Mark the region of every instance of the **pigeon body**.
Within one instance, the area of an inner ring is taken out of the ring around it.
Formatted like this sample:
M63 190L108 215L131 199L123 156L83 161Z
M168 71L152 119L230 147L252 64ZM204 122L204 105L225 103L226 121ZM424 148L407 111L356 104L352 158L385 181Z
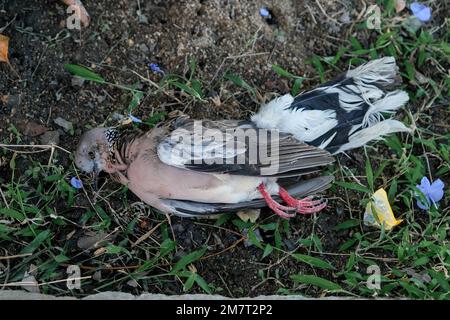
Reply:
M324 203L310 199L296 200L292 195L305 197L324 190L333 179L329 177L321 177L291 185L287 190L280 186L283 179L316 171L334 161L331 155L325 151L298 141L289 135L279 134L277 130L270 130L267 140L261 135L267 131L259 128L248 122L227 120L223 121L203 121L199 123L189 119L184 119L178 123L155 128L147 132L114 128L99 128L89 131L83 135L76 152L75 162L80 169L86 172L107 171L115 179L125 185L142 200L160 211L184 216L205 215L222 212L234 212L246 208L259 208L268 206L276 213L285 218L295 216L290 211L301 213L314 213L324 208ZM269 162L264 159L262 151L269 150L271 158ZM256 140L250 140L244 133L255 133ZM282 205L278 202L280 198L288 205ZM251 151L256 145L256 152Z
M295 97L288 94L275 99L262 106L257 114L252 116L252 120L258 127L278 129L282 132L293 134L299 140L326 150L332 153L338 153L362 146L373 140L379 139L386 135L397 132L410 132L409 128L399 121L391 119L384 120L383 113L393 113L410 100L406 92L399 90L390 91L399 78L397 64L392 56L371 61L345 74L310 91L302 93Z

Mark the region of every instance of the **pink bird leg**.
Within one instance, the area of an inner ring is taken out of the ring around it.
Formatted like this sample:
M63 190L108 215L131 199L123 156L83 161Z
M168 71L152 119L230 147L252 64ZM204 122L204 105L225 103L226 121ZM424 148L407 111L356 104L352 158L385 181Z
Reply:
M284 200L289 207L295 208L298 213L303 214L310 214L315 213L320 211L326 207L326 202L319 200L314 200L313 201L311 197L307 197L303 199L296 199L289 195L289 194L284 188L280 187L279 192L280 197Z
M265 188L265 186L262 182L257 188L265 200L270 209L275 213L281 217L285 219L288 219L295 216L295 213L291 214L290 214L285 211L293 211L297 209L294 207L287 207L282 205L274 200Z

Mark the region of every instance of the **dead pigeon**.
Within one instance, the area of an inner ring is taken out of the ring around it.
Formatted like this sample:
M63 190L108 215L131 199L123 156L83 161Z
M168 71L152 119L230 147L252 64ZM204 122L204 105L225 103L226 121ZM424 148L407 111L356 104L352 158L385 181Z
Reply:
M386 135L397 132L408 132L412 131L399 121L391 119L384 120L383 113L393 114L397 110L408 102L409 98L407 93L401 90L389 91L401 79L398 74L398 69L394 57L386 57L368 62L349 72L312 90L300 94L294 98L289 94L277 98L262 106L257 114L253 115L251 119L260 128L278 129L282 132L294 135L297 139L326 150L334 154L342 152L362 146L373 140L377 140Z
M82 137L76 150L75 161L78 168L88 173L108 172L115 180L125 185L143 201L162 212L191 217L269 206L275 213L284 218L294 217L296 213L306 214L318 212L326 206L325 201L309 198L328 187L333 178L328 176L292 183L292 178L316 171L333 162L333 157L326 151L299 141L287 134L279 134L278 130L269 130L258 128L251 122L230 120L216 121L195 121L184 117L146 132L126 127L95 128L85 133ZM279 204L282 199L287 205Z

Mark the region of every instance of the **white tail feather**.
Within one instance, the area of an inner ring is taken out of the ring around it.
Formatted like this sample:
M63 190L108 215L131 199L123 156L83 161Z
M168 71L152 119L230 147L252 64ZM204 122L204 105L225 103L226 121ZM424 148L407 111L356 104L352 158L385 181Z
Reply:
M352 70L349 70L346 74L347 77L352 77L358 85L364 84L366 85L370 84L374 84L384 86L392 85L395 81L398 74L398 67L394 57L386 57L370 61Z
M358 131L349 137L349 142L341 146L335 153L336 154L348 150L360 147L366 144L371 141L383 139L381 138L386 135L393 133L400 132L411 132L412 130L404 125L402 122L393 119L389 119L377 123L370 127Z
M365 115L363 121L363 127L371 126L383 119L382 113L393 113L408 102L409 98L408 94L405 91L398 90L388 93L381 99L369 104L371 104Z

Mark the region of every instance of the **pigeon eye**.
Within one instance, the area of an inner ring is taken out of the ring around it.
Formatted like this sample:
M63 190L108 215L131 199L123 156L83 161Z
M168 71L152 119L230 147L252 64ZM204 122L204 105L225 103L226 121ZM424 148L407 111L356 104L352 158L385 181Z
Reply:
M91 158L89 159L94 159L95 157L95 155L93 151L89 151L88 154L88 156Z

